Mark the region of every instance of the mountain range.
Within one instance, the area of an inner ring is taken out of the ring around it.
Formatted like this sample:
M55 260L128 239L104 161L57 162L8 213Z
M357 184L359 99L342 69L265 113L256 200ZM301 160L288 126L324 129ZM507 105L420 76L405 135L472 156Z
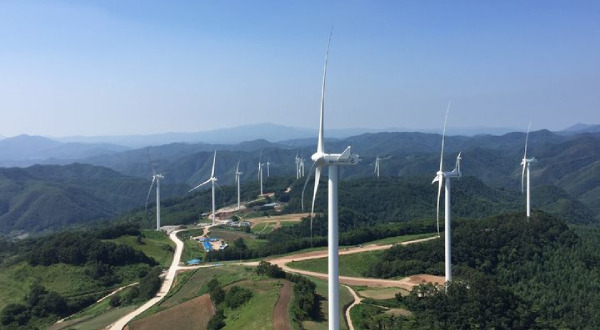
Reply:
M0 168L0 232L39 231L57 228L101 218L110 218L126 210L144 205L151 174L150 158L157 171L165 173L163 198L182 196L191 187L205 181L210 173L213 151L217 150L216 175L221 186L233 184L235 167L239 161L243 183L256 182L258 162L271 162L270 175L295 177L294 156L299 155L305 159L307 176L311 163L310 156L315 149L316 139L299 139L274 142L262 139L232 144L176 143L133 149L105 143L84 144L73 142L59 142L40 137L21 136L0 141L0 160L5 161L10 157L23 163L48 156L42 163L55 162L60 165L36 165L25 168ZM573 200L592 211L596 221L600 220L600 133L594 133L593 126L579 126L584 132L576 133L576 127L566 132L535 131L530 134L528 155L539 160L531 168L532 186L544 192L544 200L558 207L574 208ZM361 162L356 166L341 169L340 174L345 180L373 176L374 160L378 155L381 159L381 176L434 176L439 167L439 154L441 138L439 134L411 132L378 132L326 140L326 151L343 151L349 144L361 157ZM525 134L512 132L502 135L450 136L446 138L445 170L452 169L457 152L462 151L462 170L465 175L474 176L490 187L517 192L521 190L521 166ZM565 200L570 200L569 205L559 206Z

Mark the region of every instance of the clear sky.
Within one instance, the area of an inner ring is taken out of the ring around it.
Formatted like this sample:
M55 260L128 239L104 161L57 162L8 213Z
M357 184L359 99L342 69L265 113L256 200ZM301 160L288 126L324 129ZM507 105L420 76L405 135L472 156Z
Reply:
M137 134L194 131L264 122L317 128L323 58L330 26L334 27L327 86L326 127L341 128L351 127L427 129L440 128L448 99L453 101L448 127L513 127L525 129L531 120L534 128L561 129L576 123L600 124L600 1L547 0L491 1L278 1L125 1L121 0L59 1L0 1L0 135L11 136L24 133L52 136Z

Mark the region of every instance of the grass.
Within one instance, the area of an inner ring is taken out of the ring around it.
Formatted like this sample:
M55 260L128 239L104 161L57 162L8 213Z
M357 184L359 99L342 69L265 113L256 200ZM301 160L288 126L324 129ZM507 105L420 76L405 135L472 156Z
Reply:
M0 310L10 303L21 302L23 298L29 291L30 286L37 281L50 291L55 291L66 297L82 295L87 293L98 292L107 290L85 273L85 268L81 267L62 264L56 264L49 266L32 266L23 262L4 269L0 273Z
M228 244L232 244L236 239L240 238L244 239L247 246L252 249L259 249L263 246L269 241L261 239L257 239L254 234L231 229L220 228L216 228L211 232L211 237L216 237L224 241Z
M242 329L246 330L261 329L271 329L273 326L273 310L279 295L282 284L281 280L268 279L244 282L239 285L249 289L253 292L253 296L247 303L235 310L227 308L225 310L226 317L224 330L233 330Z
M413 240L431 237L433 237L437 235L436 233L428 233L424 234L416 234L390 237L374 241L366 243L364 244L371 244L382 245L395 244Z
M130 312L137 308L137 305L132 305L119 308L110 308L107 303L102 302L98 307L94 306L95 313L86 315L78 318L73 318L59 325L54 325L50 328L51 330L66 329L90 330L97 329L102 329L106 327Z
M366 252L339 256L339 271L341 276L362 277L366 270L370 268L372 264L378 261L383 253L383 251L370 251ZM292 268L317 272L322 273L327 273L328 269L327 258L321 258L317 259L313 259L300 261L296 261L286 264Z
M366 288L363 290L356 291L358 292L356 293L363 297L375 299L379 300L384 299L394 299L396 294L399 293L403 296L409 295L409 291L405 289L392 287L393 288Z
M137 242L137 236L123 236L115 239L107 240L116 243L130 246L136 250L141 251L148 256L153 258L164 268L169 267L172 261L175 244L162 232L158 232L154 230L143 230L144 237L141 244Z

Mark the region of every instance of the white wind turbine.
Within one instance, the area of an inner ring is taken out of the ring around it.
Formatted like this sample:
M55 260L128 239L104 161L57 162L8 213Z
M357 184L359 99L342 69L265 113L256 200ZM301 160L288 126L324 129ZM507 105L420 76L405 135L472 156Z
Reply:
M450 188L451 178L457 177L461 176L460 168L461 154L459 153L456 159L455 169L450 172L443 172L443 165L444 147L446 126L450 104L449 103L447 108L443 131L442 138L440 162L440 168L431 184L437 182L439 183L437 201L437 224L438 238L440 235L439 222L441 190L445 180L445 251L445 281L449 283L452 279L451 268L451 190Z
M161 223L160 218L160 180L164 179L164 173L156 173L155 169L151 161L150 156L148 150L148 157L149 163L152 169L152 182L147 195L146 204L147 209L148 200L154 184L156 181L156 230L160 230Z
M380 173L380 164L381 158L377 156L375 160L375 166L374 173L379 179Z
M526 137L524 154L523 158L521 162L522 168L522 194L524 191L524 187L525 173L527 176L527 181L526 202L526 215L528 219L530 216L530 164L537 161L534 157L530 158L527 158L528 138L530 130L531 124L529 124Z
M215 176L216 151L215 149L213 160L213 163L210 178L204 182L191 189L189 192L191 192L205 185L205 184L212 183L212 222L213 226L216 222L215 203L215 187L217 180Z
M296 173L296 178L299 179L300 177L300 157L298 156L298 152L297 152L295 157Z
M240 172L239 169L239 165L240 163L238 162L235 173L235 181L237 184L237 210L241 209L240 208L240 177L243 172Z
M270 176L270 166L274 163L269 162L271 161L269 159L266 163L267 169L267 178L271 177Z
M328 258L328 293L329 301L328 308L329 330L335 330L339 329L339 293L338 230L338 166L343 165L356 165L359 160L358 155L351 154L351 148L347 147L342 154L329 154L325 153L324 142L324 105L325 87L327 67L329 47L331 39L331 34L330 32L327 48L323 73L320 119L317 150L310 158L314 161L311 171L315 168L315 180L313 196L311 207L311 241L312 239L312 224L314 216L314 205L322 169L324 166L328 166ZM310 177L310 173L304 186L302 196Z
M263 194L263 170L264 164L259 158L258 169L258 179L260 182L260 196L264 195Z

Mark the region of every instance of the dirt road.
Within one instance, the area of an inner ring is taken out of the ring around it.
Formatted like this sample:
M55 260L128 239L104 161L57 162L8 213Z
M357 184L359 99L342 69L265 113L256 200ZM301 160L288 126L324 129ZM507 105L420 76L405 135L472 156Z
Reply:
M274 309L273 314L273 329L283 330L287 330L291 329L289 321L289 304L291 299L292 291L292 286L290 281L284 281L284 284L281 289L279 297Z

